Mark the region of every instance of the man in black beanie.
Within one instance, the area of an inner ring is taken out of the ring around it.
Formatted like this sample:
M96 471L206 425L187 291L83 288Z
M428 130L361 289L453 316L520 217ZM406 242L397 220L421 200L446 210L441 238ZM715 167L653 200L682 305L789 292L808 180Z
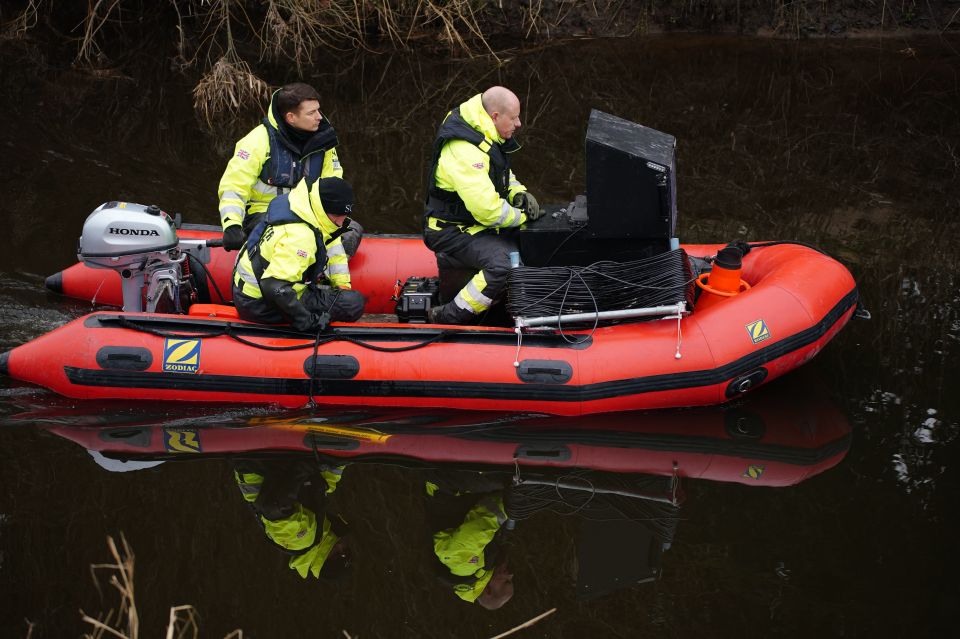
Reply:
M235 478L244 500L249 504L268 539L289 556L288 566L305 579L311 574L316 578L336 579L346 575L350 568L351 554L347 534L350 530L342 517L327 513L327 498L336 490L345 466L335 466L281 457L276 459L256 460L240 459L235 465Z
M362 315L365 299L361 293L352 290L347 256L340 237L349 226L353 203L353 191L349 184L340 178L323 178L310 184L304 179L288 194L279 196L271 202L264 217L251 232L242 248L233 272L233 297L239 315L242 319L269 324L290 323L296 330L315 333L326 328L330 321L355 321Z

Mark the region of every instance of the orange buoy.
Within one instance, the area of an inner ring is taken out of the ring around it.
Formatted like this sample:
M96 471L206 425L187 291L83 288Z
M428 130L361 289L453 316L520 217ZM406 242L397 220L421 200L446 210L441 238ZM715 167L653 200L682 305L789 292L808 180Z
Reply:
M739 248L729 246L718 251L711 271L700 275L696 282L701 291L700 295L695 305L695 310L702 310L749 289L750 285L741 279L742 265L742 254Z

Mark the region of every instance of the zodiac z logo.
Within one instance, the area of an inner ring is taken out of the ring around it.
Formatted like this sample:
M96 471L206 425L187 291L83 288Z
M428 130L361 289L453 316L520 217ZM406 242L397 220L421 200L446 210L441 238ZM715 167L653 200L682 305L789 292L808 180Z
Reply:
M191 429L164 429L164 444L166 451L170 452L191 453L197 453L202 452L198 431Z
M745 327L753 343L756 344L769 339L771 335L769 330L764 321L760 319L745 325Z
M759 480L762 476L765 470L765 466L756 464L750 464L741 476L748 479Z
M166 372L189 373L197 373L199 369L201 339L183 339L167 338L164 343L162 371Z

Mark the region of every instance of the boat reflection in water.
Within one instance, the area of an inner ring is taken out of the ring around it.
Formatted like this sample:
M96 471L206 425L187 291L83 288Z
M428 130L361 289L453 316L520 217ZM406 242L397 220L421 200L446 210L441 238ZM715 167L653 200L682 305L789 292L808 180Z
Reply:
M661 556L673 544L687 481L705 480L774 487L791 486L837 465L850 448L850 422L822 391L811 396L811 386L800 379L773 385L729 407L561 418L532 414L381 409L309 410L295 412L213 413L173 420L169 414L114 411L111 418L54 406L34 407L10 419L31 422L86 448L105 469L124 470L160 463L215 458L231 460L241 492L271 540L289 555L289 565L303 576L340 576L350 568L350 513L339 511L334 490L351 491L358 476L380 464L405 467L404 476L422 492L433 539L423 538L423 549L433 549L437 576L458 597L490 607L502 605L512 592L508 560L510 541L532 517L571 516L579 519L576 555L577 595L586 599L655 579L660 574ZM468 544L456 537L468 533Z

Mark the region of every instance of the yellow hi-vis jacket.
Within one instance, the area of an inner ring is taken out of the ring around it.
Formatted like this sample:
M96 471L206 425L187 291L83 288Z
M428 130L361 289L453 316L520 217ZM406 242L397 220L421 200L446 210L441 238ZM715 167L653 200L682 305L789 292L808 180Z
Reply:
M236 143L234 152L221 178L218 189L220 220L223 228L242 223L246 215L264 212L270 201L283 191L262 181L260 177L264 166L270 158L270 142L266 123L261 123ZM343 177L343 171L335 148L330 148L325 154L321 174L317 179L331 177ZM277 123L272 110L272 99L266 116L270 126L277 130Z
M469 511L460 525L456 528L441 531L433 535L435 554L454 576L469 578L454 586L455 595L466 601L473 603L483 591L493 575L495 566L486 564L485 550L507 519L504 509L502 497L498 495L488 495Z
M502 198L489 177L490 159L486 152L479 147L465 140L450 140L442 149L435 174L435 185L444 190L456 192L479 224L463 228L466 233L474 234L487 228L515 228L526 222L526 215L519 209L510 204L515 194L527 190L510 171L508 198ZM493 121L482 105L480 93L459 106L459 112L464 121L490 141L501 143L506 141L499 136ZM432 228L437 229L436 220L431 217L427 223Z
M327 558L339 538L331 529L331 523L325 515L320 522L316 513L298 502L294 506L293 513L281 519L273 520L258 516L268 538L283 549L293 554L287 565L305 579L309 573L317 578ZM257 498L264 480L263 476L256 473L235 471L235 478L246 502L253 504ZM327 484L326 494L333 493L342 476L343 466L325 468L321 473Z
M260 255L268 264L261 274L257 275L245 245L240 254L234 272L234 280L238 287L242 283L242 293L253 299L263 298L258 282L262 278L271 278L290 282L299 299L308 283L303 281L304 274L318 259L318 248L314 228L320 231L325 245L326 261L325 274L333 286L346 289L352 288L347 255L339 236L327 245L331 236L338 228L325 213L318 192L318 180L309 189L306 180L302 180L288 195L290 210L304 222L268 226L264 231L259 244Z

